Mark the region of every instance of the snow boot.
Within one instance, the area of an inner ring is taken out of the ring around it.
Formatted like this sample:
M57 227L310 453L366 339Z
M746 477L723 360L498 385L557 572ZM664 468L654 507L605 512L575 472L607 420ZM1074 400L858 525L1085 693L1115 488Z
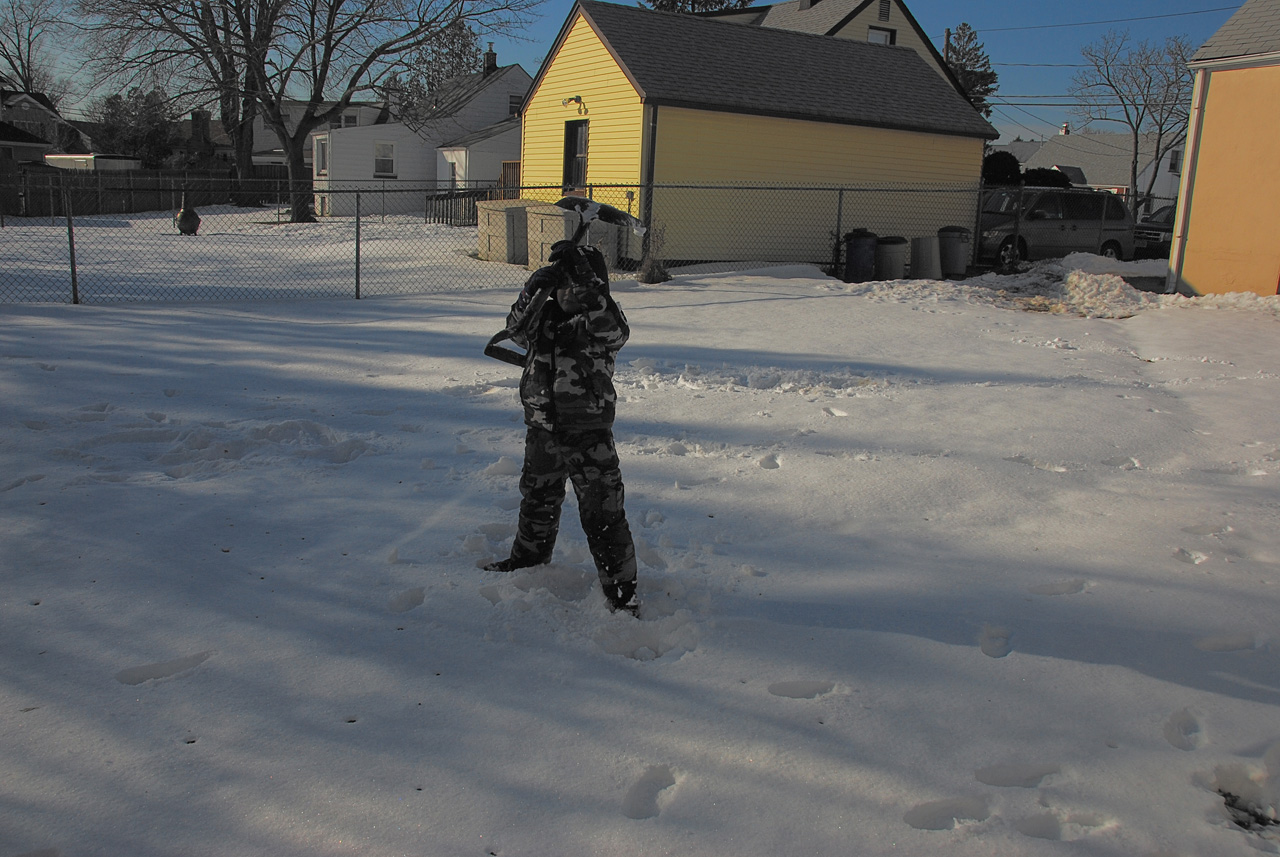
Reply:
M612 612L624 611L638 618L638 603L635 580L629 581L602 581L602 586L606 599L608 608Z
M523 568L546 564L551 558L519 557L513 556L487 564L483 567L485 571L510 572Z

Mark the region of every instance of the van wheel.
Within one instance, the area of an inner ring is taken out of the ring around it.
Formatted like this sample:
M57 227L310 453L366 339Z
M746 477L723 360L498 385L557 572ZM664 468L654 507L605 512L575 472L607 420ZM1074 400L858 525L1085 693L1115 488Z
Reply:
M1118 260L1122 260L1122 247L1116 242L1108 242L1101 247L1101 255L1104 257Z
M1014 237L1008 237L999 247L997 259L1000 267L1007 269L1026 258L1026 244L1020 240L1015 244Z

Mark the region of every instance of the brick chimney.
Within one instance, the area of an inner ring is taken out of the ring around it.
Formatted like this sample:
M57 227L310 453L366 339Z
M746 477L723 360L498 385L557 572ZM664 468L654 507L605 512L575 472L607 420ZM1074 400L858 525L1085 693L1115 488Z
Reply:
M484 53L483 58L484 63L483 68L484 75L487 76L497 71L497 56L493 49L493 42L488 42L488 50Z

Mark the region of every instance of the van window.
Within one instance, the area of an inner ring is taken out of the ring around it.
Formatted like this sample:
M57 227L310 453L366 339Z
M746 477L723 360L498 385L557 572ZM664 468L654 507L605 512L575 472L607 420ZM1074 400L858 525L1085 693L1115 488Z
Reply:
M1028 212L1028 218L1047 220L1063 220L1063 213L1059 194L1047 193L1040 197Z
M1103 200L1101 195L1091 194L1068 194L1063 197L1065 219L1072 220L1098 220L1102 218L1103 210Z
M984 212L996 214L1012 213L1016 209L1017 197L1015 193L1002 191L993 193L988 196L983 207Z
M1113 195L1107 195L1106 200L1106 207L1105 220L1111 220L1122 221L1128 219L1128 210L1120 200Z

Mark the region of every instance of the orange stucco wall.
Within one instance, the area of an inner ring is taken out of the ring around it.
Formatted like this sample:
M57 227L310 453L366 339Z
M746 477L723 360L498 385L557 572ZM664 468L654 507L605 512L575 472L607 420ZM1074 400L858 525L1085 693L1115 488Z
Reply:
M1280 108L1280 66L1214 71L1209 75L1193 184L1190 190L1188 218L1180 283L1198 293L1254 292L1263 295L1276 295L1280 286Z

